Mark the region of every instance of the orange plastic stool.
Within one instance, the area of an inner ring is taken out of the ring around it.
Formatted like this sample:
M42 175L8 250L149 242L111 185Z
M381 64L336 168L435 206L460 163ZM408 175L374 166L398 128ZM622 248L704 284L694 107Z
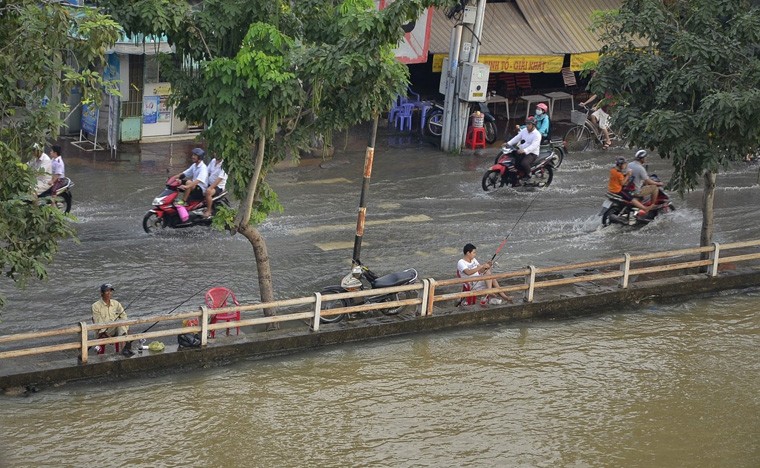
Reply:
M469 127L468 130L465 143L466 147L474 149L479 148L486 148L485 128L481 127Z

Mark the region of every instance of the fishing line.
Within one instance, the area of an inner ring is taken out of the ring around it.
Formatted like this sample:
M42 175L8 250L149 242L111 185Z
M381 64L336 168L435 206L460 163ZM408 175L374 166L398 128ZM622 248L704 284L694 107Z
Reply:
M533 196L530 202L526 208L518 219L512 227L506 237L502 241L492 257L490 262L495 262L496 259L501 256L500 252L506 243L507 240L511 235L513 231L531 207L533 203L538 197L539 191L537 191Z
M228 278L232 274L230 273L227 274L216 281L213 281L206 286L201 288L194 293L186 299L180 303L167 313L166 315L170 315L180 307L189 301L194 297L198 295L201 291L207 290L214 284L218 284ZM146 333L161 321L157 321L140 333Z

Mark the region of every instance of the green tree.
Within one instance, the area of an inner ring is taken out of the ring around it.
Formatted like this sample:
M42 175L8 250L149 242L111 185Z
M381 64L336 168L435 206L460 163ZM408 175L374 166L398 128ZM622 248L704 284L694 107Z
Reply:
M671 159L674 169L670 185L682 194L697 187L701 178L704 183L701 245L710 245L713 233L713 201L717 173L732 161L739 160L760 147L760 11L755 2L745 0L624 0L620 11L606 12L597 23L605 44L591 87L596 93L612 92L618 104L614 117L615 124L634 145L657 150L662 157Z
M226 168L232 179L235 194L241 201L238 212L222 211L213 221L245 236L251 243L256 260L261 301L274 301L270 263L265 241L256 226L271 212L281 209L274 191L266 183L266 174L277 162L289 157L297 158L300 151L310 147L314 135L324 136L328 143L333 132L366 121L387 108L397 94L404 91L408 81L408 69L395 59L392 50L403 35L402 25L418 17L425 6L453 3L441 0L397 0L382 11L376 11L372 0L302 0L294 1L208 0L194 7L164 0L145 0L132 3L113 0L101 2L127 29L147 33L166 33L177 52L164 62L164 69L172 84L173 98L181 118L210 124L203 134L210 150L224 156ZM147 3L168 5L183 17L156 16L146 19L144 12L166 11L155 7L146 7ZM157 25L146 31L146 25Z
M100 74L95 71L107 47L115 42L120 33L119 24L92 9L75 9L51 0L14 0L0 2L0 125L0 260L1 273L23 287L30 278L45 279L47 275L46 267L58 250L58 241L75 236L64 214L48 204L39 203L33 193L36 183L36 172L28 163L34 156L32 146L57 137L68 108L60 100L61 92L65 95L75 86L79 87L85 102L99 103L103 84Z

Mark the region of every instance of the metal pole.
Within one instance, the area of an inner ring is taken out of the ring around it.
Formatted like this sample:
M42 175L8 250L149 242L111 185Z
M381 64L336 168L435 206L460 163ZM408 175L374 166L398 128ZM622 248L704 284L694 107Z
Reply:
M456 144L456 131L452 131L457 119L454 114L457 101L457 94L459 50L460 48L463 28L460 23L452 31L450 42L449 59L447 73L446 77L447 81L444 106L444 116L442 133L441 138L441 147L443 151L460 151L460 146Z
M373 163L379 114L375 113L373 116L373 120L371 125L367 149L366 147L363 181L360 197L355 239L352 260L352 265L356 264L355 260L360 260L361 244L365 224L366 212L366 200L368 193Z

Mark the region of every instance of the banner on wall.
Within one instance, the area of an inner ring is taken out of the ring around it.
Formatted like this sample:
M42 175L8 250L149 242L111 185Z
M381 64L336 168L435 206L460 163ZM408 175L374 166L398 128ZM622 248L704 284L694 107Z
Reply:
M479 63L490 65L490 74L503 72L512 73L561 73L564 57L563 55L551 56L523 56L501 55L479 55ZM443 60L449 54L433 54L432 72L441 72Z
M143 96L143 124L153 124L158 122L160 100L160 96Z
M395 56L401 63L408 64L424 63L428 61L429 40L433 14L430 8L426 8L416 20L403 25L404 35L394 52ZM375 0L375 5L378 10L382 10L395 0Z
M589 52L587 53L571 54L570 59L570 67L572 71L582 71L589 65L598 63L599 57L599 52Z

